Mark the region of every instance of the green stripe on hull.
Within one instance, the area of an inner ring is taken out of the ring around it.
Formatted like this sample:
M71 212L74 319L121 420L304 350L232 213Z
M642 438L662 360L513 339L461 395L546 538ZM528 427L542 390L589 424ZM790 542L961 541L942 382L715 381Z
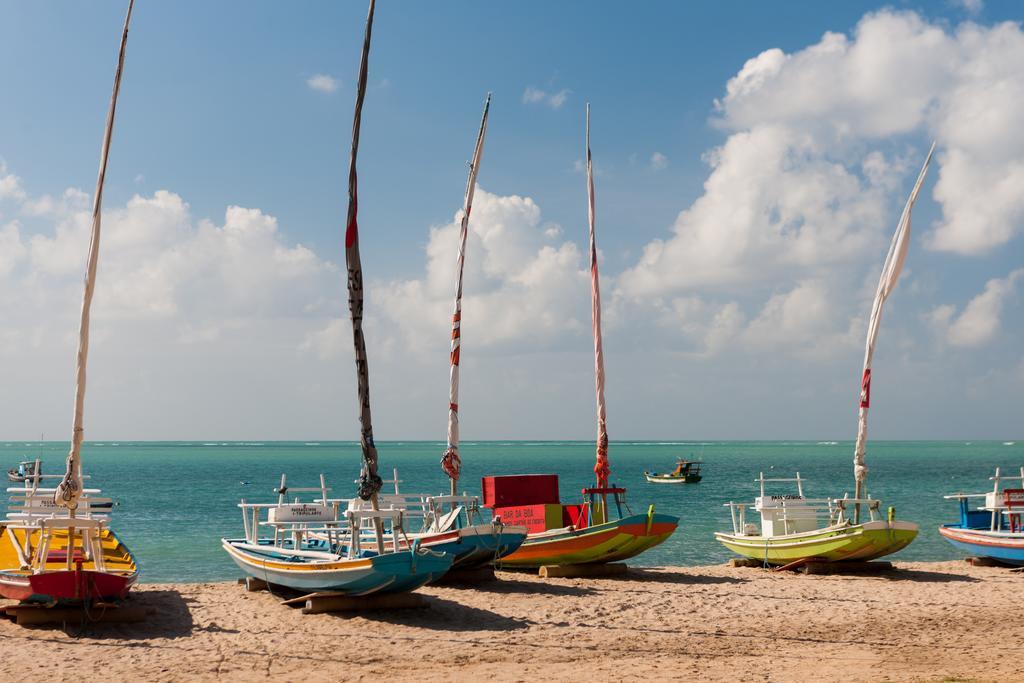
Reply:
M848 560L866 561L889 555L907 546L917 535L917 529L866 529L860 525L824 530L818 533L797 534L766 539L758 536L739 536L723 533L716 533L716 539L735 553L752 559L761 560L773 565L782 565L802 559L813 558L833 562Z
M496 565L500 567L537 567L548 565L582 564L608 561L619 549L633 540L633 536L617 530L618 523L613 522L581 530L571 531L551 536L528 537L517 551L499 560ZM590 541L601 534L608 534L608 539Z

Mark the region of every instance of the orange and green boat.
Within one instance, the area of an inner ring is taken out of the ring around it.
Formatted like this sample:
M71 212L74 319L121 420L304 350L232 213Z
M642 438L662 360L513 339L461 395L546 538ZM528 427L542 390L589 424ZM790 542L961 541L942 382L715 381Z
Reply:
M595 381L597 409L596 487L583 489L584 502L579 505L562 506L558 499L557 475L527 475L523 477L485 477L483 484L485 506L494 508L495 513L504 523L528 526L528 535L518 550L503 558L497 564L507 567L531 567L615 562L628 559L660 544L678 528L679 517L654 512L653 504L645 514L631 514L625 503L625 489L609 484L610 471L606 422L604 358L601 331L601 308L595 226L595 203L590 140L590 106L586 110L586 158L592 304L592 326L595 354ZM618 515L617 519L609 519L609 496Z
M626 560L664 542L678 527L679 517L655 512L654 505L650 506L646 514L621 514L625 489L613 487L606 489L584 489L585 496L612 495L620 514L619 518L610 521L601 514L602 502L592 500L578 506L556 506L562 508L571 521L568 525L531 531L519 549L498 561L498 566L526 568L555 565L606 563ZM522 510L528 510L537 506L495 508L496 514L504 519Z

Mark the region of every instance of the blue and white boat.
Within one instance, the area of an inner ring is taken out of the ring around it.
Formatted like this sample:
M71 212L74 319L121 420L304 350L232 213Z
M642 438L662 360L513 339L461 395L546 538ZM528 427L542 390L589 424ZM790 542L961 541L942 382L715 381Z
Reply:
M411 591L443 576L452 566L454 555L423 547L414 539L408 539L395 551L394 544L383 542L384 538L403 537L404 511L392 507L376 510L348 509L342 511L337 503L326 502L329 490L322 474L319 488L288 488L283 474L277 502L268 504L241 502L245 537L238 539L222 539L222 547L245 574L266 583L306 592L336 592L357 596L379 593ZM309 502L285 498L300 493L320 493L319 499Z
M993 490L986 493L970 494L957 493L944 498L958 500L960 508L960 523L941 526L938 532L955 547L973 556L987 558L1011 565L1024 566L1024 527L1021 522L1024 515L1024 481L1024 466L1017 475L1010 476L1002 475L998 467L990 480L994 482ZM984 500L983 505L974 509L970 508L970 498L980 498ZM1018 482L1018 488L1009 488L1001 485L1008 481Z
M452 554L454 569L470 569L486 566L517 550L527 537L527 527L504 524L500 518L488 517L477 496L467 495L433 495L421 493L402 493L399 489L402 482L395 468L392 480L383 480L384 485L393 485L393 492L378 494L378 506L402 511L401 530L398 536L398 549L408 549L414 541L422 548ZM372 510L371 503L358 499L333 499L315 500L355 512ZM384 535L384 547L389 550L394 549L395 534L389 533ZM363 530L364 538L372 540L373 529Z
M399 494L396 470L395 494L379 494L380 505L402 510L404 514L402 524L406 531L398 535L398 549L405 549L417 542L421 547L453 555L453 568L468 569L490 565L517 550L526 539L527 530L525 526L506 525L498 518L485 519L478 496L454 495ZM356 499L348 502L348 509L364 511L370 508L367 502ZM386 549L393 548L394 533L385 537Z

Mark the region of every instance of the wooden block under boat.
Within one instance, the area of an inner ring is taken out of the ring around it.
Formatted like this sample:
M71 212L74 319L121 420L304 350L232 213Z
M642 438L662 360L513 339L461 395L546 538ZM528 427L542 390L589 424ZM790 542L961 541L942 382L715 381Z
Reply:
M268 583L260 579L253 577L245 577L244 579L240 579L239 582L244 584L246 591L251 592L255 592L268 590Z
M497 581L494 568L490 566L461 569L454 569L447 572L438 580L432 583L434 585L457 585L474 584Z
M737 567L752 567L759 568L764 566L764 562L760 560L748 558L733 558L728 561L728 566L736 568Z
M605 564L552 565L541 566L537 575L543 578L573 578L624 576L628 571L628 566L623 563L609 563Z
M973 566L980 567L1006 567L1006 564L994 559L986 557L970 557L965 559L966 562Z
M49 607L42 605L21 604L4 607L5 614L14 620L18 626L66 623L76 624L85 622L90 623L135 623L145 621L155 610L143 606L95 605L86 609L82 607Z
M888 561L842 561L840 562L807 562L796 569L806 574L824 575L837 574L849 574L872 573L893 570L893 564Z
M334 592L323 592L309 594L283 601L282 605L295 606L302 606L302 614L312 614L330 612L359 612L398 609L429 608L429 603L422 594L414 593L394 593L377 595L355 596Z

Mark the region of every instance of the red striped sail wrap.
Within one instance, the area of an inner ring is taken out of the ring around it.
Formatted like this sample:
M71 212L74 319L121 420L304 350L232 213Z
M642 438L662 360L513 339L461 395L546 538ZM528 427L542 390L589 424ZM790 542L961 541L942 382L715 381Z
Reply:
M482 157L491 97L488 92L485 103L475 148L469 171L460 226L459 243L457 258L457 278L452 325L450 360L450 388L447 435L447 448L441 460L441 466L452 482L452 493L461 471L461 460L458 452L459 434L458 400L460 372L461 326L464 264L469 222L479 166Z
M602 488L607 487L610 474L610 467L608 457L608 438L606 426L605 379L601 327L601 304L595 230L595 198L590 140L590 106L588 102L586 109L586 146L589 236L590 240L590 260L592 299L592 324L595 354L595 374L597 421L597 438L595 471L597 487Z

